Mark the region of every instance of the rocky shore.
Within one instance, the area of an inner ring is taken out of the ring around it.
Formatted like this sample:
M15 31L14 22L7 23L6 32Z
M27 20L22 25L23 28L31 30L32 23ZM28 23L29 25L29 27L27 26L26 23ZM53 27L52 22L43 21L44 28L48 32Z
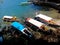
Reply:
M43 6L47 6L53 8L57 10L59 10L60 13L60 1L58 0L59 1L55 0L57 1L51 0L31 0L29 1L33 2L34 6L35 5L41 6L39 5Z

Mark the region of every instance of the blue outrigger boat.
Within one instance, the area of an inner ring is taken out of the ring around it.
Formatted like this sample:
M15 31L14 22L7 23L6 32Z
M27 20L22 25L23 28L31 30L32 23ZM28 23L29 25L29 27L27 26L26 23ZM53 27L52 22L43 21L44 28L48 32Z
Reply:
M11 23L11 26L17 29L17 30L30 37L32 37L32 33L23 25L18 22L15 22Z

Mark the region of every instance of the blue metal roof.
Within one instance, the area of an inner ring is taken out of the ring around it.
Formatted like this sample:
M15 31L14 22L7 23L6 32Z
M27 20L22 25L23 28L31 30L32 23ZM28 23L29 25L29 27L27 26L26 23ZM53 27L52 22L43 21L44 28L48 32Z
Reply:
M21 31L25 28L24 25L21 24L17 22L13 22L11 25Z

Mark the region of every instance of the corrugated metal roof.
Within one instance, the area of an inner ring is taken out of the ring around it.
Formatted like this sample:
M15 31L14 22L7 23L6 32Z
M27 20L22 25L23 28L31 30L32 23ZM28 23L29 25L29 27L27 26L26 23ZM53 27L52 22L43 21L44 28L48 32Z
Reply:
M25 26L17 22L13 22L11 25L16 28L20 31L23 31L25 27L23 27Z
M43 24L44 26L44 24L38 21L31 18L27 21L29 22L36 26L40 28Z
M38 17L39 17L47 21L53 20L52 19L52 18L42 14L38 14L38 15L35 16Z

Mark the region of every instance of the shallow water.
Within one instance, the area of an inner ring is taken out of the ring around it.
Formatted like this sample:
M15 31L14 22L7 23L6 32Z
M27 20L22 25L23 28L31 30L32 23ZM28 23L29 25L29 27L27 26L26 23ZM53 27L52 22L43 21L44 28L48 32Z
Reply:
M9 15L21 17L24 16L28 16L26 15L30 16L28 15L34 15L34 12L36 12L36 10L32 8L36 7L32 4L27 6L20 6L19 4L22 2L28 1L26 0L3 0L3 3L0 3L0 18L1 18L5 15Z
M54 18L56 18L57 14L59 17L59 13L57 13L57 11L53 9L50 10L50 9L42 7L43 6L36 6L32 4L25 6L18 5L22 2L28 1L26 0L1 0L0 3L0 18L1 18L5 15L17 16L19 18L23 19L23 17L34 17L36 14L36 12L45 14ZM56 16L53 16L54 15Z

